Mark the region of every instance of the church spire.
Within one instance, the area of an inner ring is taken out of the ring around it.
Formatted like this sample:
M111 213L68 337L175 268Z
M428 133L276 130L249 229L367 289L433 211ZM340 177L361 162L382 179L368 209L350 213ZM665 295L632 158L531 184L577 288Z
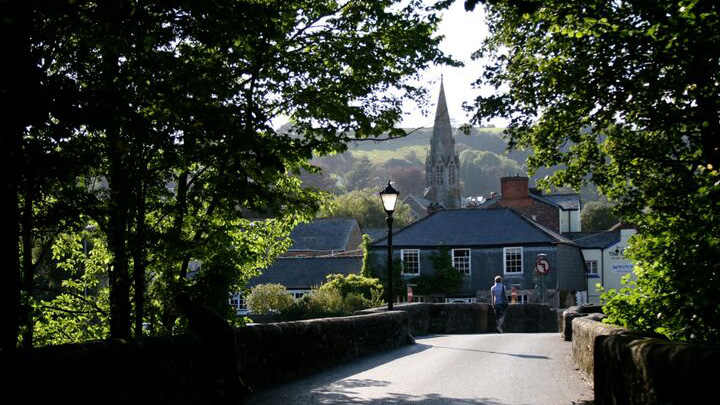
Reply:
M445 94L444 88L443 77L441 76L440 90L436 112L431 145L431 153L440 156L445 157L454 155L454 142Z
M452 131L444 88L443 76L441 76L440 89L431 143L430 152L426 159L426 189L424 194L425 198L446 208L460 208L459 158L455 150L455 142Z

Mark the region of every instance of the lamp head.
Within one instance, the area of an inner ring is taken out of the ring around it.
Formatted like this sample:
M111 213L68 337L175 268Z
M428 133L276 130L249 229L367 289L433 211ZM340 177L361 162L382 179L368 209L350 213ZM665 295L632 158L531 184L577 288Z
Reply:
M383 204L383 208L389 217L394 212L398 196L399 196L399 192L392 187L390 181L388 181L387 187L379 193Z

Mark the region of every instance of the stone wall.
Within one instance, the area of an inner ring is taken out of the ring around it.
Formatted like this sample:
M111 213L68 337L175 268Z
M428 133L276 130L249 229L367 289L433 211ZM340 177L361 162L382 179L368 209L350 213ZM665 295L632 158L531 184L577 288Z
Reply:
M579 317L585 317L592 313L602 313L602 306L596 305L585 305L581 306L572 306L563 311L561 321L561 332L565 341L572 341L572 335L573 331L572 320Z
M344 362L360 356L401 346L412 342L408 330L408 315L400 310L384 313L346 317L307 320L266 324L257 324L238 330L238 353L243 380L252 388L260 388L310 374L320 369Z
M720 362L720 347L670 342L658 335L632 331L593 320L592 317L577 317L572 320L572 351L574 360L584 372L594 379L595 405L642 404L695 404L716 402L717 390L715 386L718 376L717 366Z
M502 326L504 333L549 333L558 331L558 318L557 311L546 304L512 304L508 306Z
M395 305L393 309L408 313L408 325L410 333L414 336L430 334L482 333L494 332L496 324L494 313L488 304L480 303L411 303ZM360 311L356 314L381 313L387 311L384 307Z
M0 404L48 403L100 403L113 404L146 403L199 404L217 403L219 394L218 373L210 364L201 344L195 337L186 335L166 338L148 338L141 341L110 340L54 346L0 353ZM250 326L237 330L237 347L242 377L253 389L286 381L363 355L396 347L409 343L406 312L394 312L341 318L333 318Z
M494 333L497 325L494 311L489 304L481 303L464 304L446 303L413 303L396 305L394 309L407 312L409 329L410 333L415 336L430 334L479 333ZM514 304L509 306L502 326L505 333L525 333L558 332L558 319L557 312L547 305L537 304ZM386 308L376 308L371 310L359 311L358 314L384 312Z

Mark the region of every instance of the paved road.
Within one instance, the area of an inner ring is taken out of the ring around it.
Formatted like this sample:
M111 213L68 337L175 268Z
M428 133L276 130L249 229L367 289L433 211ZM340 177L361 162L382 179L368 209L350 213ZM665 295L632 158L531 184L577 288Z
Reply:
M565 342L557 333L541 334L434 335L416 338L416 344L360 359L255 395L248 400L248 404L413 404L557 405L592 404L592 389L575 368L570 357L570 342Z

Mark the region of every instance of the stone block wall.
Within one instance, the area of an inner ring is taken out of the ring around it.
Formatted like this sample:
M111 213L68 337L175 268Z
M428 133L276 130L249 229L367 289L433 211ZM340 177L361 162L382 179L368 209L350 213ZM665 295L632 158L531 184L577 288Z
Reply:
M508 306L502 326L504 333L546 333L558 331L558 320L557 311L546 304L516 304Z
M597 336L604 336L619 333L626 330L617 326L596 321L586 317L587 313L584 316L572 318L571 322L572 330L572 356L574 361L578 366L589 378L593 378L594 362L594 347ZM564 322L568 322L567 318Z
M642 404L658 404L671 405L716 403L718 395L717 386L719 374L718 367L720 363L720 347L697 345L673 342L662 339L644 337L631 333L622 333L614 335L599 336L595 345L595 405Z
M481 333L494 332L496 324L494 313L488 304L480 303L412 303L395 305L393 309L408 313L408 329L413 336L432 334L475 333ZM384 307L360 311L356 314L381 313L387 311Z
M408 317L405 312L394 311L383 313L346 317L318 319L253 325L249 327L239 329L237 336L238 354L242 379L252 388L261 388L310 374L318 370L347 361L360 356L405 345L411 343L408 328Z
M718 368L720 361L720 347L671 342L658 335L629 330L594 320L592 315L587 317L577 317L572 320L572 352L574 360L584 372L594 379L595 405L646 404L662 404L671 405L713 403L718 394L715 386L720 375Z
M602 313L602 306L596 305L585 305L583 306L573 306L568 308L562 313L561 326L561 332L565 341L571 341L573 332L572 327L572 320L578 317L584 317L591 313Z
M207 404L218 403L220 374L211 365L199 340L191 335L163 338L148 338L141 341L110 340L54 346L0 353L0 404L66 403L119 404L138 403ZM249 326L237 330L237 348L242 377L252 389L286 381L363 355L396 347L409 343L406 313L393 311L388 313Z

